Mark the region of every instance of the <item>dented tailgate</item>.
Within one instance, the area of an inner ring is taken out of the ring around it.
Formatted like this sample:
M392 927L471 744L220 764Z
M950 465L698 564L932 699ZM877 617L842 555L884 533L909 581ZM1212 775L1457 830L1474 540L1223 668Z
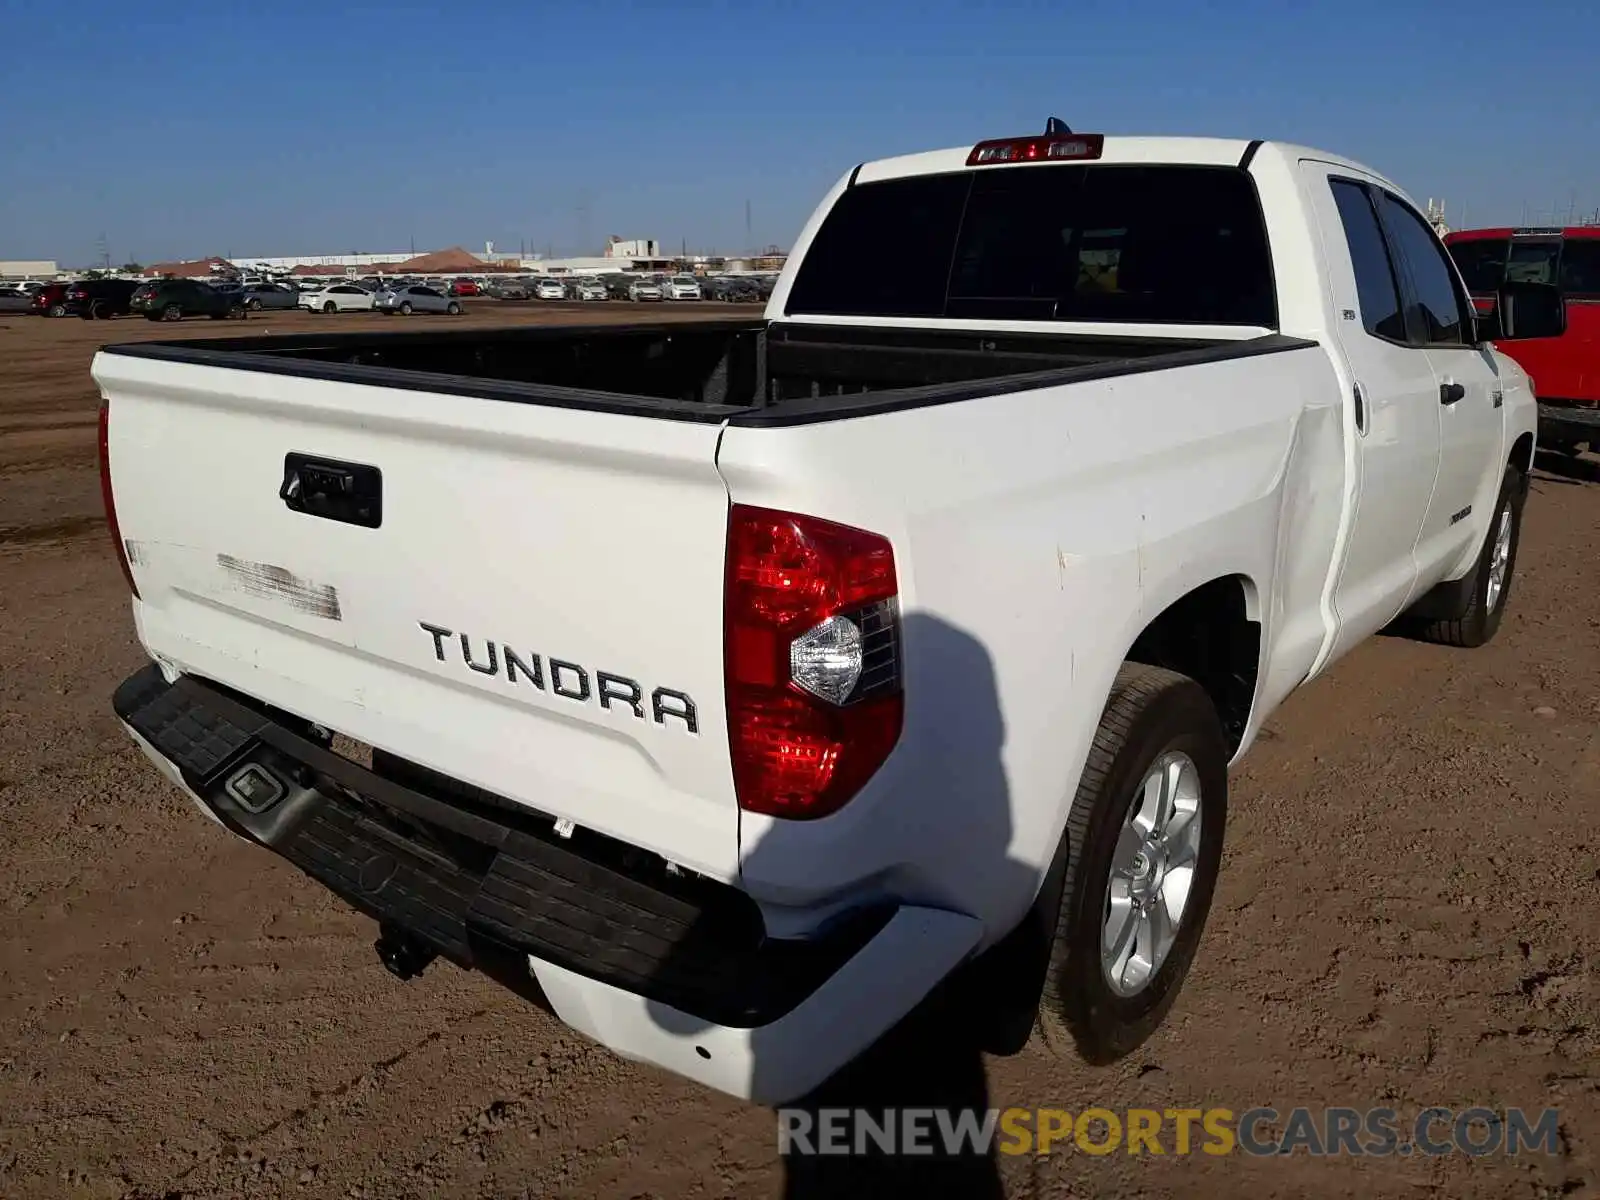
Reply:
M140 598L134 605L140 636L154 657L451 776L651 850L716 878L737 876L737 811L731 786L722 684L722 579L727 497L714 465L719 426L153 360L102 351L93 373L109 404L109 460L118 521Z

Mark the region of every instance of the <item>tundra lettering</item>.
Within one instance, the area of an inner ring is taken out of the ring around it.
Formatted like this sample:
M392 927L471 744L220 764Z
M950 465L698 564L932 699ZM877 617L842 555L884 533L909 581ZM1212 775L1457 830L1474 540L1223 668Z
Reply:
M644 690L637 681L610 671L592 671L574 662L532 653L524 656L509 646L484 638L482 652L475 650L473 635L419 620L419 627L431 636L437 661L450 662L445 649L447 639L459 645L461 661L472 671L484 675L500 675L503 661L505 678L514 685L526 680L535 690L545 691L545 665L548 661L549 690L554 695L583 704L597 698L600 709L629 711L639 720L645 719ZM688 733L698 734L698 708L690 696L681 690L657 686L650 694L651 714L654 724L666 726L668 717L681 723ZM591 674L596 684L591 688Z

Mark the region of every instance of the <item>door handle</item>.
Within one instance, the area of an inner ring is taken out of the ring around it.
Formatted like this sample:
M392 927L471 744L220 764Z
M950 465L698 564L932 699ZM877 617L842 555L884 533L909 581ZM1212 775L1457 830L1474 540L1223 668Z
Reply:
M1465 397L1465 386L1454 382L1441 384L1439 390L1441 403L1447 406L1455 404Z

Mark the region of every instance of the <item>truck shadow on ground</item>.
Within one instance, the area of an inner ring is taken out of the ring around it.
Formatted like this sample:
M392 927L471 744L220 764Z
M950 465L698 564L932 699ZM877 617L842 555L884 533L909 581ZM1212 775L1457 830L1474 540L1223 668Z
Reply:
M886 1148L848 1124L850 1154L790 1153L782 1155L786 1200L837 1200L842 1197L968 1197L980 1200L1004 1197L993 1141L947 1140L938 1128L938 1110L946 1110L946 1122L985 1121L990 1102L982 1051L1019 1049L1034 1011L1002 986L1015 972L1002 971L997 951L951 975L896 1025L811 1093L784 1106L790 1121L798 1110L810 1116L809 1129L820 1130L823 1110L865 1110L876 1123L888 1117L903 1131L905 1110L929 1110L930 1135L916 1153ZM1039 884L1038 870L1010 858L1013 823L1008 783L1001 755L1005 737L993 662L983 643L946 622L923 614L909 614L903 622L904 663L914 705L908 705L902 744L916 746L917 759L896 777L896 792L875 802L904 806L905 827L942 833L919 844L943 847L930 869L936 876L956 870L968 880L982 880L986 894L1031 897ZM783 853L768 840L743 850L745 875L752 880L793 874L779 858L768 872L762 858ZM752 1070L755 1095L774 1094L780 1068L777 1054L763 1058L758 1038ZM1049 938L1017 936L1001 944L1042 973ZM780 1147L775 1113L773 1146Z
M1588 456L1581 457L1545 451L1536 454L1534 479L1538 481L1567 484L1576 483L1600 483L1600 461Z

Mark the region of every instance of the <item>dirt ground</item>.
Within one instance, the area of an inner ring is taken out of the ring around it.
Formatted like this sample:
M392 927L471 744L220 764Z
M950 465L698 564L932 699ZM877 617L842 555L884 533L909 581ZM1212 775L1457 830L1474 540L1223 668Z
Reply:
M1593 597L1600 532L1600 463L1542 461L1529 504L1512 608L1496 642L1474 652L1376 638L1288 703L1235 776L1224 875L1196 968L1166 1027L1133 1059L1095 1070L1037 1049L986 1062L911 1022L832 1088L832 1103L1143 1107L1392 1106L1407 1116L1428 1105L1560 1109L1560 1154L1337 1159L1054 1154L942 1169L931 1177L866 1178L859 1169L784 1177L772 1114L614 1057L481 978L438 964L412 984L396 983L375 960L370 923L274 857L227 838L158 777L113 723L109 693L139 662L124 588L104 534L94 457L93 347L104 341L174 334L170 327L1 316L0 334L0 1197L442 1196L620 1198L894 1195L1126 1196L1261 1195L1544 1197L1596 1194L1600 1167L1600 620ZM585 310L476 307L464 322L637 318L630 305ZM377 325L382 318L286 316L253 320L250 330ZM185 323L184 336L237 335L238 325Z

